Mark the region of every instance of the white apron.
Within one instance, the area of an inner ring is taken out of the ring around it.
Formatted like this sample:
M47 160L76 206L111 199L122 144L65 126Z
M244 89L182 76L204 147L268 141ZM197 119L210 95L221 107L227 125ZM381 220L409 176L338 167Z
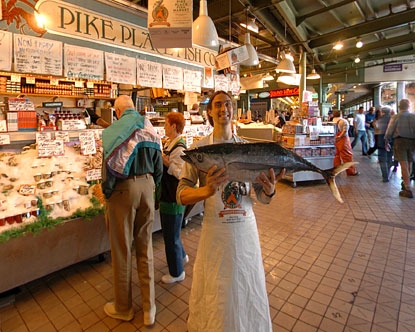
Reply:
M205 201L204 218L203 226L193 273L193 280L189 305L189 311L188 328L189 332L267 332L272 331L262 258L255 217L252 208L252 201L249 195L249 183L231 182Z

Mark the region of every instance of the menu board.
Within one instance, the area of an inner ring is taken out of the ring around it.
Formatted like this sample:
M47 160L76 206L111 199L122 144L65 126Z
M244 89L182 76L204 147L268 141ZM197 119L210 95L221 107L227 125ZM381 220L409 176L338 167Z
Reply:
M162 81L162 66L161 64L149 61L137 59L137 84L141 86L160 88L164 87L163 86Z
M104 52L102 51L81 47L65 44L64 53L64 76L70 78L90 79L95 80L104 80Z
M201 91L201 81L202 75L200 71L198 71L183 69L184 85L184 90L187 91L196 92L200 93Z
M14 66L16 72L43 74L53 75L58 76L62 76L62 42L24 35L14 34Z
M102 179L102 173L101 169L93 169L91 170L87 170L86 175L86 180L89 181L97 180Z
M63 140L40 140L42 141L38 141L38 157L60 156L64 155L64 145Z
M215 91L223 90L224 91L229 91L229 80L227 76L223 75L214 75L215 87Z
M0 70L5 71L11 71L12 57L12 33L5 31L1 31L0 29L0 49L2 50L0 53Z
M137 59L116 54L109 53L105 53L106 80L112 82L135 85L136 83L136 60Z
M84 155L89 155L94 154L96 153L95 140L95 136L94 132L90 131L86 131L84 132L80 132L79 134L79 138L81 146L81 154Z
M183 69L179 67L172 66L166 65L162 65L163 71L163 88L166 89L183 90Z
M10 144L10 135L8 134L0 134L0 145L6 145Z

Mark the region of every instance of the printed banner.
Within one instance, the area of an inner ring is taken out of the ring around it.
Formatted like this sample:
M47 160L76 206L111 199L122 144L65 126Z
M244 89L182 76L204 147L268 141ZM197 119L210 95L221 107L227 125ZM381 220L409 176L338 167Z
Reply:
M104 80L104 52L102 51L81 47L65 44L64 53L65 53L64 60L64 76L70 78L76 78L98 80Z
M149 87L162 88L163 86L162 77L163 73L162 69L162 65L158 63L144 60L137 59L137 84L141 86Z
M62 74L62 42L56 41L24 35L14 34L14 68L16 72L43 74L61 76Z
M179 67L172 66L166 65L162 65L163 71L163 88L166 89L183 90L183 69Z
M201 92L201 83L202 73L199 71L189 70L185 69L183 70L184 84L184 89L185 91L202 93Z
M136 59L134 58L105 52L105 57L106 79L107 81L119 83L135 85L136 83Z
M0 49L2 50L0 53L0 70L5 71L11 71L12 57L12 33L5 31L0 31Z

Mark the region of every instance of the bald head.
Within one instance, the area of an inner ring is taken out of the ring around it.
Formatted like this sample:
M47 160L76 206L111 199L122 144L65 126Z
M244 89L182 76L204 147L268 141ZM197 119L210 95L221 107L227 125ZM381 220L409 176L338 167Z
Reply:
M407 99L402 99L399 103L399 109L403 111L411 109L410 108L410 101Z
M115 100L114 107L117 113L117 116L120 117L123 112L128 109L135 109L135 107L131 97L130 97L126 95L121 95Z

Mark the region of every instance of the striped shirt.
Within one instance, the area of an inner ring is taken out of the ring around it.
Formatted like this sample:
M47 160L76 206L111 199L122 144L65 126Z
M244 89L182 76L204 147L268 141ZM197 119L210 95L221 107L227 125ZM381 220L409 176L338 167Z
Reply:
M385 135L385 140L391 140L391 138L395 138L399 137L402 138L415 139L415 114L411 113L407 110L404 110L393 116L390 121L387 129Z

